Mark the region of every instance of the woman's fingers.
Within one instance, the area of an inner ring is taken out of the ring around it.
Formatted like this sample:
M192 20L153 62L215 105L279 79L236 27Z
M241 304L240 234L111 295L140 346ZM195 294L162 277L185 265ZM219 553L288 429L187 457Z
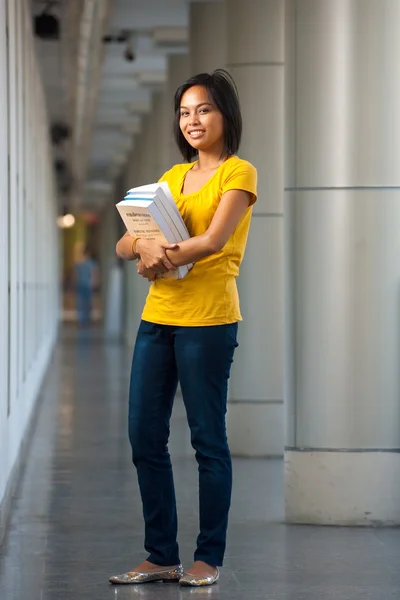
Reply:
M161 275L167 272L168 271L167 267L164 266L162 262L160 263L151 262L148 268L152 270L158 274Z
M136 244L136 249L139 253L144 266L149 269L156 271L156 273L161 275L170 270L174 270L175 267L166 254L166 250L168 249L172 250L177 248L178 244L161 245L155 242L139 239Z
M142 260L140 259L137 264L137 271L139 275L151 282L155 281L157 278L157 273L153 270L146 268Z
M153 262L149 267L154 269L161 274L171 270L175 269L175 267L168 258L164 248L161 248L159 253L153 258Z
M165 256L162 261L163 265L166 269L166 271L174 270L176 268L171 262L166 255Z
M171 263L166 255L159 255L158 257L151 259L148 263L148 268L155 270L157 273L162 274L166 273L167 271L175 269L174 265Z
M165 260L163 261L164 265L168 266L168 270L174 270L177 268L173 264L168 258L166 254L165 255L165 257L167 261L167 264ZM167 251L165 250L175 250L179 249L179 245L175 243L176 244L171 244L164 246L163 247L165 253Z

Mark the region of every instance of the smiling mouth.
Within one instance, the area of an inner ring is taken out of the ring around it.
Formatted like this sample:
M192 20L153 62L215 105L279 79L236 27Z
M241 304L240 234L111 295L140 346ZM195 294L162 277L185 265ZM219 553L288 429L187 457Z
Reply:
M190 137L195 138L201 137L206 132L203 130L193 130L189 132Z

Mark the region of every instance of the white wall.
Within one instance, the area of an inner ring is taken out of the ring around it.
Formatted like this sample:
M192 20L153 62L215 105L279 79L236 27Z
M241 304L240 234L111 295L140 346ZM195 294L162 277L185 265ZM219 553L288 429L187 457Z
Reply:
M45 104L34 47L30 15L26 0L0 0L0 509L4 509L4 499L13 469L17 462L20 449L55 338L58 318L58 240L56 224L57 199L54 185ZM0 510L0 529L3 516Z

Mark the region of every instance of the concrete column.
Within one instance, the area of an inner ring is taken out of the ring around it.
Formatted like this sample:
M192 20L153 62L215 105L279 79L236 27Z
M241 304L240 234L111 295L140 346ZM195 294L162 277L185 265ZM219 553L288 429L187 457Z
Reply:
M151 159L151 149L154 148L154 129L150 114L144 117L141 133L135 136L134 147L127 164L124 176L124 183L125 191L131 188L151 182L154 175L154 169ZM125 340L129 347L133 347L144 304L148 292L149 282L136 274L136 262L126 261L124 264L125 293L124 304L125 308L124 327Z
M170 168L169 160L170 146L172 143L173 117L173 98L169 94L168 85L166 84L164 89L158 96L155 108L159 113L160 120L158 134L158 143L156 148L157 154L157 179L166 171Z
M287 520L291 522L354 525L400 524L400 322L399 299L400 263L400 173L398 165L400 150L400 82L398 75L400 4L391 0L290 0L287 4L287 121L288 125L286 254L287 258L287 339L286 348L288 415L285 467Z
M160 154L157 141L160 134L162 119L162 115L159 108L160 101L162 101L161 92L156 92L153 96L151 106L151 110L144 120L143 127L143 134L138 152L141 154L142 166L140 174L143 184L153 183L159 179L161 167L160 164Z
M189 18L190 34L190 46L191 76L203 72L211 72L218 68L224 68L226 61L226 21L224 1L219 0L196 2L190 4L190 14Z
M101 302L103 317L103 333L106 338L110 340L114 339L121 340L123 332L122 316L123 302L121 283L123 266L116 256L115 247L117 241L125 231L123 224L115 207L116 203L123 199L126 190L122 180L122 176L120 176L115 183L114 188L107 198L107 199L100 216L100 246L101 292Z
M173 136L174 104L174 96L177 88L185 82L191 75L190 68L190 57L186 54L169 55L168 61L167 84L166 82L163 134L163 154L162 171L164 172L169 169L175 164L183 162L183 158L179 152Z
M239 344L231 379L228 418L228 430L231 449L234 454L253 456L283 455L283 196L284 155L283 151L284 75L284 2L279 0L226 0L227 29L227 65L239 89L244 125L243 139L239 154L243 158L250 160L258 170L258 201L255 205L246 254L238 282L243 321L239 328Z

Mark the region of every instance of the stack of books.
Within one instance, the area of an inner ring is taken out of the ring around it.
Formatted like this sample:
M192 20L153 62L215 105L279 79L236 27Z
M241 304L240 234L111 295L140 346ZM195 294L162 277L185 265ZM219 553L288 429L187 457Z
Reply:
M189 239L190 235L180 214L169 188L168 183L162 182L129 189L123 201L119 202L116 206L129 233L133 237L138 237L149 240L155 240L162 244L178 244L183 241ZM164 278L181 279L187 275L193 265L189 264L163 274Z

